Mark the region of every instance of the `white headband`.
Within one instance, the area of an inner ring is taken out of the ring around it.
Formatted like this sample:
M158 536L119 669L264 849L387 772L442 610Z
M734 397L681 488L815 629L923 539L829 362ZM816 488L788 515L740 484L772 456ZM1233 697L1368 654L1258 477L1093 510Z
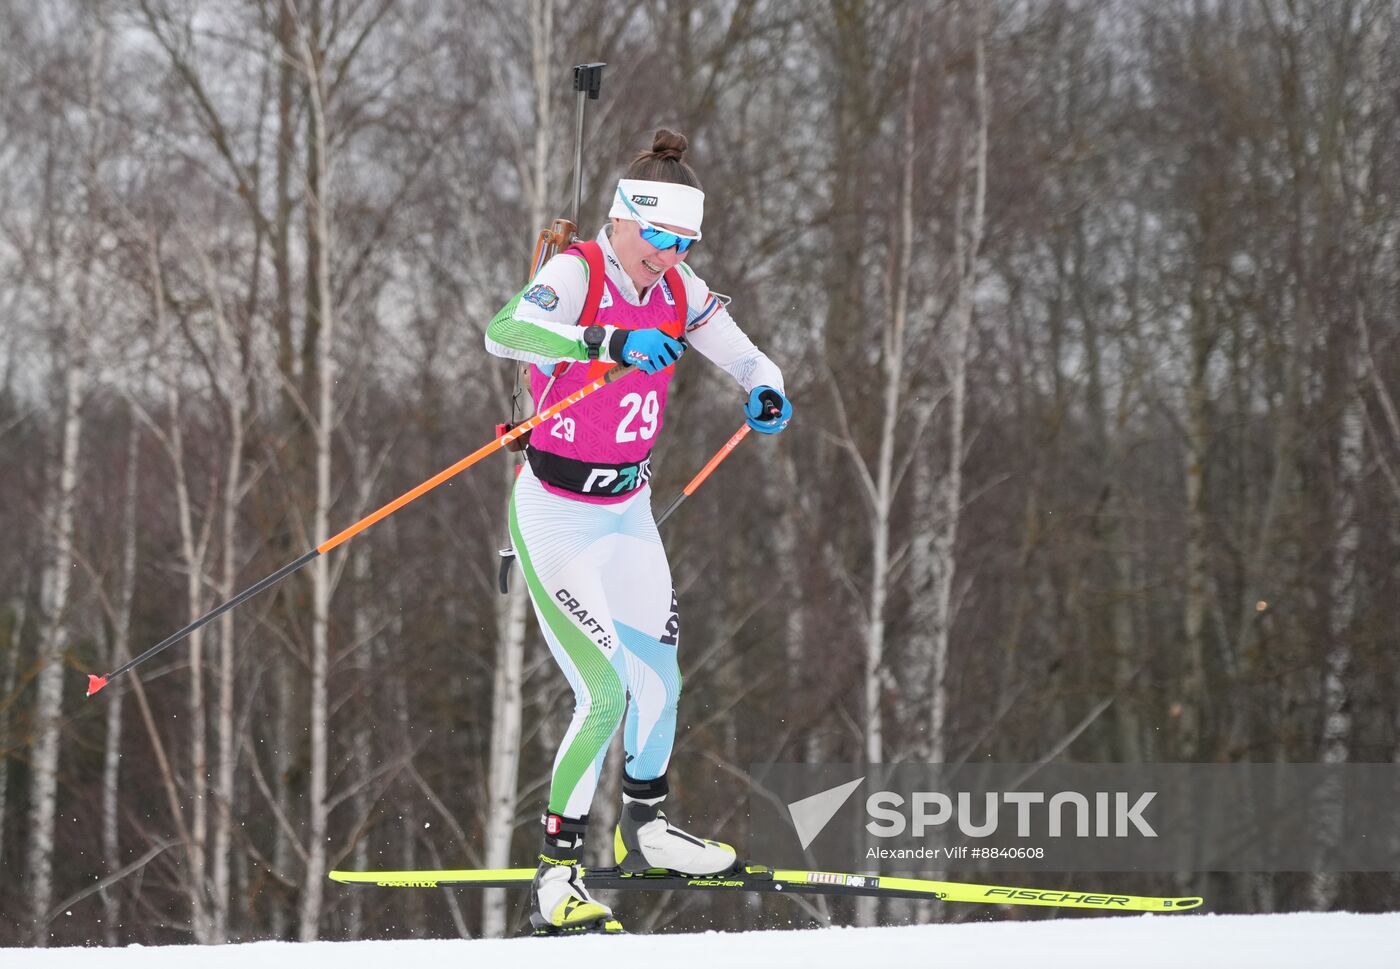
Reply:
M636 209L636 213L650 223L676 226L699 236L703 219L704 192L696 188L677 183L630 179L621 179L614 194L609 216L635 221L635 215L627 208L627 201Z

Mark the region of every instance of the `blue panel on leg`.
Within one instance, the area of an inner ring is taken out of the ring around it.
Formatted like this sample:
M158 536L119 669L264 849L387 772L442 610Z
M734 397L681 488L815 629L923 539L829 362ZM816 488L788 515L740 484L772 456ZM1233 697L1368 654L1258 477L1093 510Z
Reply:
M627 712L624 731L624 743L629 756L627 770L633 778L648 779L657 777L665 772L674 745L677 706L682 684L676 648L625 624L617 623L616 628L627 656L626 676L631 699Z

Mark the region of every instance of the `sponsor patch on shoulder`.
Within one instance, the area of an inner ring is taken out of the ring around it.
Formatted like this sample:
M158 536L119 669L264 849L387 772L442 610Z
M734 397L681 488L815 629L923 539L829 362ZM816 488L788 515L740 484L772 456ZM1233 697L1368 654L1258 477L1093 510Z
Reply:
M527 301L539 306L547 312L551 312L558 306L559 296L553 288L542 284L537 284L526 291L523 298Z

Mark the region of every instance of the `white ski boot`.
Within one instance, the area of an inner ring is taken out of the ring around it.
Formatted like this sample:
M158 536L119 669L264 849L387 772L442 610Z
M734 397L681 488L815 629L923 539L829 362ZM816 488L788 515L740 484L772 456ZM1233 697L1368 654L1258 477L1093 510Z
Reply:
M736 867L736 852L731 846L715 841L699 838L669 824L658 803L625 799L614 841L616 863L625 872L638 873L653 869L665 869L686 875L705 876L727 872Z
M549 935L595 933L610 934L623 932L622 927L609 908L592 897L585 886L582 872L577 858L556 858L541 854L539 867L532 883L530 920L535 935Z

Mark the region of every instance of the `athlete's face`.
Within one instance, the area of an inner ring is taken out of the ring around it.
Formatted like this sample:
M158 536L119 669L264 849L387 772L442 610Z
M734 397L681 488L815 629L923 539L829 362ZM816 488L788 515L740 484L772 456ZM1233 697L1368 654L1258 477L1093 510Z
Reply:
M613 217L611 242L624 270L633 282L639 293L659 280L665 271L686 260L688 253L681 253L675 248L659 250L641 238L639 223L630 220ZM655 223L658 228L682 234L688 234L690 230L669 224Z

